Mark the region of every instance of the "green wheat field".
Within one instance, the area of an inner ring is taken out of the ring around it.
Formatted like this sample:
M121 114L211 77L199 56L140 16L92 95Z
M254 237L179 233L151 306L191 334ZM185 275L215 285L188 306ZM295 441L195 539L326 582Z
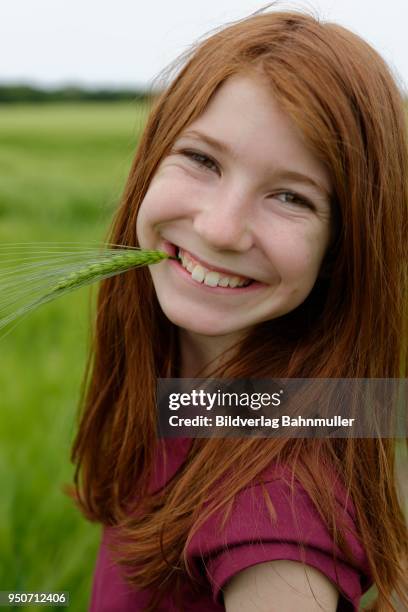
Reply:
M73 468L69 460L70 447L76 429L79 392L87 351L90 311L90 289L82 289L41 308L24 319L6 336L0 339L0 590L33 591L69 591L71 611L83 612L88 607L94 567L100 536L100 526L86 522L62 491L63 485L72 481ZM147 107L139 103L74 104L2 106L0 112L0 243L42 241L100 241L104 239L115 208L119 200L137 143L146 118Z
M100 527L85 521L62 491L63 485L72 481L73 468L69 460L70 446L76 429L79 392L88 344L90 290L82 289L43 307L20 321L13 331L0 340L0 590L39 591L70 591L70 611L84 612L88 606L92 577L100 535ZM42 241L103 241L120 197L148 108L139 103L89 104L76 105L2 106L0 113L0 243Z

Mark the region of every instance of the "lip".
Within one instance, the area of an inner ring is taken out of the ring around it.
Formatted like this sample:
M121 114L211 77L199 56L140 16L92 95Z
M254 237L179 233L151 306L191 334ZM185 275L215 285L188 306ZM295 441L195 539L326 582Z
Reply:
M219 286L213 287L209 286L204 283L200 283L192 278L191 274L184 268L178 260L168 260L169 265L188 283L200 288L204 291L224 295L229 295L249 293L266 287L268 285L254 280L249 286L230 288L232 287L223 287ZM166 240L164 243L163 250L172 256L175 256L178 247Z
M197 256L192 252L177 245L173 244L166 240L164 241L165 251L172 256L176 256L177 250L179 248L191 255L196 262L200 264L208 270L215 271L230 276L236 276L244 279L248 279L253 281L253 283L263 284L251 278L230 270L213 265L203 260Z

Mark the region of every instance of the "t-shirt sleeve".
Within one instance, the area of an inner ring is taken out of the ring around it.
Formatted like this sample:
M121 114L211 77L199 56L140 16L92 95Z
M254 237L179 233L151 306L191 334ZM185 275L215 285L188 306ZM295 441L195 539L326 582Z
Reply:
M362 593L369 588L371 582L366 555L356 536L352 510L344 510L347 525L346 538L353 555L352 565L337 548L336 549L323 520L305 490L298 484L292 488L284 478L278 476L263 483L271 500L277 515L272 523L260 484L243 489L237 496L230 516L225 526L221 529L222 514L216 513L193 536L188 549L188 557L199 574L204 574L212 592L213 602L223 605L223 589L232 577L248 567L261 563L276 560L289 560L303 562L318 569L334 583L340 593L338 611L357 610Z

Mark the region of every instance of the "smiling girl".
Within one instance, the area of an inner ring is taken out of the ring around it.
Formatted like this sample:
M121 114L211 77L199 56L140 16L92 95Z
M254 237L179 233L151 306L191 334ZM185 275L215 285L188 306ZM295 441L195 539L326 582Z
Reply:
M285 438L199 439L159 439L156 430L156 383L158 377L279 378L389 378L406 376L408 149L402 99L385 63L367 43L343 28L299 13L275 12L255 15L227 27L195 46L172 83L156 101L140 143L108 241L177 253L182 261L168 261L104 281L100 290L94 342L87 372L83 415L73 449L77 501L86 518L103 524L103 538L97 562L91 604L91 611L274 611L357 610L362 593L374 582L378 590L376 610L394 610L393 593L406 603L407 532L394 476L394 441L390 439L289 439Z
M231 76L217 91L202 114L178 135L170 152L161 163L153 178L139 211L136 228L141 247L177 251L184 262L150 269L158 301L166 315L179 329L180 338L191 347L189 360L185 360L181 376L188 377L187 367L192 374L210 358L244 335L255 325L284 315L292 311L304 301L313 288L330 240L330 198L331 184L329 172L310 150L298 130L275 102L265 78L255 69L247 73ZM212 339L202 343L200 336Z

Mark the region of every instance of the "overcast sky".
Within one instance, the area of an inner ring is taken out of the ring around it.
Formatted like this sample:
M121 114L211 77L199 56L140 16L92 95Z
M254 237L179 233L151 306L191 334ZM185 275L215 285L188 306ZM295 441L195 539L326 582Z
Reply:
M264 0L220 0L201 2L188 0L0 0L0 82L26 82L48 86L70 83L91 86L128 86L149 85L160 71L199 37L222 24L245 16L267 4ZM294 2L279 2L282 8L311 9L323 19L341 23L366 39L382 54L406 91L408 84L408 0L306 0Z

